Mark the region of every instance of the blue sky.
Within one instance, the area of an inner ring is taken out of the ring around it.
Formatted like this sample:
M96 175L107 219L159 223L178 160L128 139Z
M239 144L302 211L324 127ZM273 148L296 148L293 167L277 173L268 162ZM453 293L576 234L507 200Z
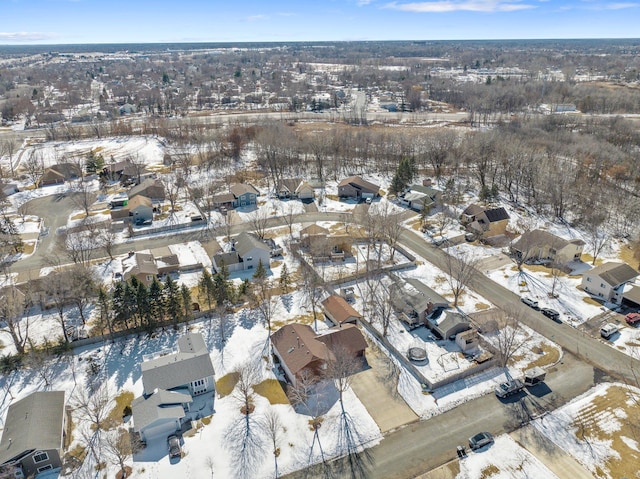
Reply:
M462 39L562 38L632 38L640 36L640 1L572 0L379 0L180 0L0 0L0 44L27 44L164 42L318 41L365 40L439 40Z

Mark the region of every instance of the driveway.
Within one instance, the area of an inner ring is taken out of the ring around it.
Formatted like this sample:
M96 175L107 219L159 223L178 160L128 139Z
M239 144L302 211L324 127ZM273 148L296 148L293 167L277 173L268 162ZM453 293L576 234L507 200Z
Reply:
M366 354L367 361L370 368L355 375L352 380L351 387L374 420L383 434L409 424L420 419L395 390L393 381L388 378L387 362L382 358L381 353L377 348L369 347Z

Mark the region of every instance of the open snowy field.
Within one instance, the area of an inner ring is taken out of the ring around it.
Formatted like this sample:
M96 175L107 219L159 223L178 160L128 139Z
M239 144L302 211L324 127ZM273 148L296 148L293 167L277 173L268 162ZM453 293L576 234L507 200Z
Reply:
M636 477L640 460L640 441L638 441L638 429L640 425L640 389L616 383L598 384L588 392L555 411L534 421L533 425L561 448L580 462L597 477L606 478Z
M38 143L26 145L15 156L20 159L20 164L22 164L33 156L41 159L45 168L58 163L68 162L73 159L86 157L89 152L102 155L106 164L121 161L130 158L148 165L158 165L163 163L164 151L163 140L156 137L146 136L132 136L128 137L115 137L91 140L62 141ZM19 164L14 164L15 170L19 168Z

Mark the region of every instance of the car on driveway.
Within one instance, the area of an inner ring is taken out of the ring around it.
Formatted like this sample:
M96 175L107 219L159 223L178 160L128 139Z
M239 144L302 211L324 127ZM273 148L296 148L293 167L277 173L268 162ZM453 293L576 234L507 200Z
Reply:
M534 300L527 297L522 297L521 300L523 303L532 308L537 310L538 308L539 310L539 305L537 301Z
M481 432L469 438L469 447L474 450L481 448L494 442L494 439L491 433L487 432Z
M625 316L625 320L628 324L634 326L632 325L640 324L640 313L637 313L633 312L635 313L630 313Z
M549 318L558 323L561 323L560 316L560 314L555 310L548 308L542 308L540 311L543 315Z
M181 449L180 442L179 438L175 435L170 435L167 440L169 449L169 458L181 458Z

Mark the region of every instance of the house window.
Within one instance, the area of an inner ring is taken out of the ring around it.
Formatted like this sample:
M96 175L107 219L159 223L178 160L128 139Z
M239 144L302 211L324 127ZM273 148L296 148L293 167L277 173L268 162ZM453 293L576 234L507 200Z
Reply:
M37 472L40 473L47 470L53 469L53 465L49 464L48 465L37 468Z
M591 278L589 277L588 276L586 280L588 281L586 282L591 282Z
M147 275L146 278L147 281L151 281L153 280L153 276L151 275Z
M36 464L41 462L46 461L49 459L48 454L47 452L39 451L34 454L33 459Z
M248 262L253 260L254 259L250 256L246 258L245 257L245 261L246 261Z
M600 286L601 288L605 288L605 284L603 283L601 283Z

